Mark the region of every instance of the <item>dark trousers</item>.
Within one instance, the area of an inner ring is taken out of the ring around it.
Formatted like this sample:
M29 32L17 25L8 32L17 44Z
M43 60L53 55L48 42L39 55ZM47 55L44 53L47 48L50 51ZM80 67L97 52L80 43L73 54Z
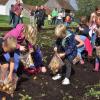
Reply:
M52 25L55 25L56 23L56 17L53 17L52 21Z
M61 67L63 68L60 70L60 74L61 74L65 77L70 78L71 75L72 63L67 59L62 60L64 61L65 65Z
M18 25L16 24L19 24L20 20L20 16L15 15L14 18L13 28L14 28Z
M10 12L10 20L9 24L15 23L14 22L14 18L15 14L12 12Z
M20 23L23 23L23 17L20 17Z

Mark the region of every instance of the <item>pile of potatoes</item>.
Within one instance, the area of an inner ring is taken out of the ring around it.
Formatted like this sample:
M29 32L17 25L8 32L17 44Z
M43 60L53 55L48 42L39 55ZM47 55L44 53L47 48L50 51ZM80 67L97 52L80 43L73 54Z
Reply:
M0 91L7 92L5 93L12 94L16 88L14 87L13 86L10 82L9 84L0 83Z
M12 82L8 82L0 81L0 91L4 92L8 94L13 94L16 88L17 83L18 79L19 78L15 75L13 75L13 81Z
M13 94L16 88L17 80L16 83L11 82L7 84L1 83L0 84L0 91L4 92L8 94Z

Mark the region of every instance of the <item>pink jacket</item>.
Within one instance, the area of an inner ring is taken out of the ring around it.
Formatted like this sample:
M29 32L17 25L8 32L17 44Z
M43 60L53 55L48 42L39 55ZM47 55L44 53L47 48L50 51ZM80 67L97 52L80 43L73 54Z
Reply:
M88 56L92 56L92 53L93 49L89 39L87 37L84 42L85 42L85 48L88 53Z
M23 31L25 27L24 24L19 24L16 26L17 27L13 29L7 33L6 34L4 37L4 39L8 37L11 37L12 36L16 38L17 40L18 46L17 47L19 48L21 43L25 40L25 38L23 34Z

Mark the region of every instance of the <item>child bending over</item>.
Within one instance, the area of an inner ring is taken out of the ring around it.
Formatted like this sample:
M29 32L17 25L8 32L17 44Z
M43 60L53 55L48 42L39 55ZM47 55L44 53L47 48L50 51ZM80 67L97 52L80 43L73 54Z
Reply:
M9 37L4 40L1 38L0 39L0 65L2 73L2 80L5 80L5 76L7 72L9 65L10 67L10 71L8 75L9 82L10 81L12 81L12 74L14 70L14 58L13 60L14 55L14 51L16 48L17 44L17 40L13 37ZM6 53L9 52L10 56L10 62L8 62L4 56L5 52Z

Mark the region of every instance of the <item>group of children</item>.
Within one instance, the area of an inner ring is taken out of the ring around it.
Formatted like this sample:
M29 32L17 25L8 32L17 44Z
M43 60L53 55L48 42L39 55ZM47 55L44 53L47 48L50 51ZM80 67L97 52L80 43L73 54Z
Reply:
M64 76L64 80L62 82L63 85L67 85L70 84L70 80L69 80L71 73L71 68L73 64L73 60L78 56L80 60L79 59L80 64L84 64L84 61L82 57L82 52L85 51L87 52L89 58L92 57L93 50L95 49L96 51L96 56L95 67L93 71L99 71L100 63L100 8L98 7L95 12L91 14L91 16L89 20L85 16L81 17L79 26L76 28L76 32L74 32L70 30L67 29L65 25L61 24L56 27L55 31L55 35L57 39L56 41L56 45L54 49L54 50L57 54L65 63L64 67L62 67L58 73L53 77L52 78L53 80L57 80L61 78L63 76ZM66 72L64 73L62 73L62 69L65 67L66 68Z
M77 57L81 58L79 60L80 64L84 64L84 61L82 57L82 53L84 50L87 51L89 57L92 57L92 53L94 48L100 50L100 49L98 49L100 45L100 8L98 8L95 13L91 15L90 21L87 21L86 17L82 17L81 20L81 22L76 30L76 32L73 32L72 30L65 28L67 27L63 24L58 25L55 30L56 41L54 49L54 52L56 52L58 56L62 59L65 64L62 68L62 69L65 68L65 73L61 73L64 72L60 69L58 73L51 79L55 80L59 79L63 76L62 75L64 76L64 80L62 82L63 85L67 85L70 84L70 80L69 80L71 73L71 68L73 64L73 61L78 58ZM20 63L20 56L22 52L28 52L31 54L34 64L33 68L29 69L28 68L28 72L34 72L34 68L35 70L39 70L44 73L47 71L45 66L43 65L42 58L42 54L40 48L36 45L37 35L37 28L31 25L19 24L16 27L10 31L6 33L4 37L0 38L1 47L0 50L0 69L1 69L3 73L2 76L2 80L4 80L6 71L9 69L10 69L8 77L8 78L11 82L13 76L12 72L17 72L19 68L20 67L24 68L21 70L25 70L25 66L21 66ZM96 59L94 72L99 70L100 59L100 55L96 55ZM81 34L76 34L79 33Z
M12 77L13 73L14 72L18 73L17 72L19 68L20 67L22 67L20 71L25 69L25 66L20 66L20 58L21 53L25 53L29 52L34 60L34 64L33 68L29 69L26 70L30 73L34 73L34 68L36 72L38 69L39 71L46 72L46 69L44 65L43 64L42 60L42 56L40 48L36 45L37 29L31 25L19 24L15 28L10 31L6 33L5 32L5 36L1 38L0 39L1 46L0 51L0 55L1 53L0 58L1 56L0 63L0 68L3 72L2 71L3 75L2 73L2 79L5 79L6 70L7 72L9 65L10 67L10 71L8 77L11 82L13 75ZM18 75L20 75L19 73Z

